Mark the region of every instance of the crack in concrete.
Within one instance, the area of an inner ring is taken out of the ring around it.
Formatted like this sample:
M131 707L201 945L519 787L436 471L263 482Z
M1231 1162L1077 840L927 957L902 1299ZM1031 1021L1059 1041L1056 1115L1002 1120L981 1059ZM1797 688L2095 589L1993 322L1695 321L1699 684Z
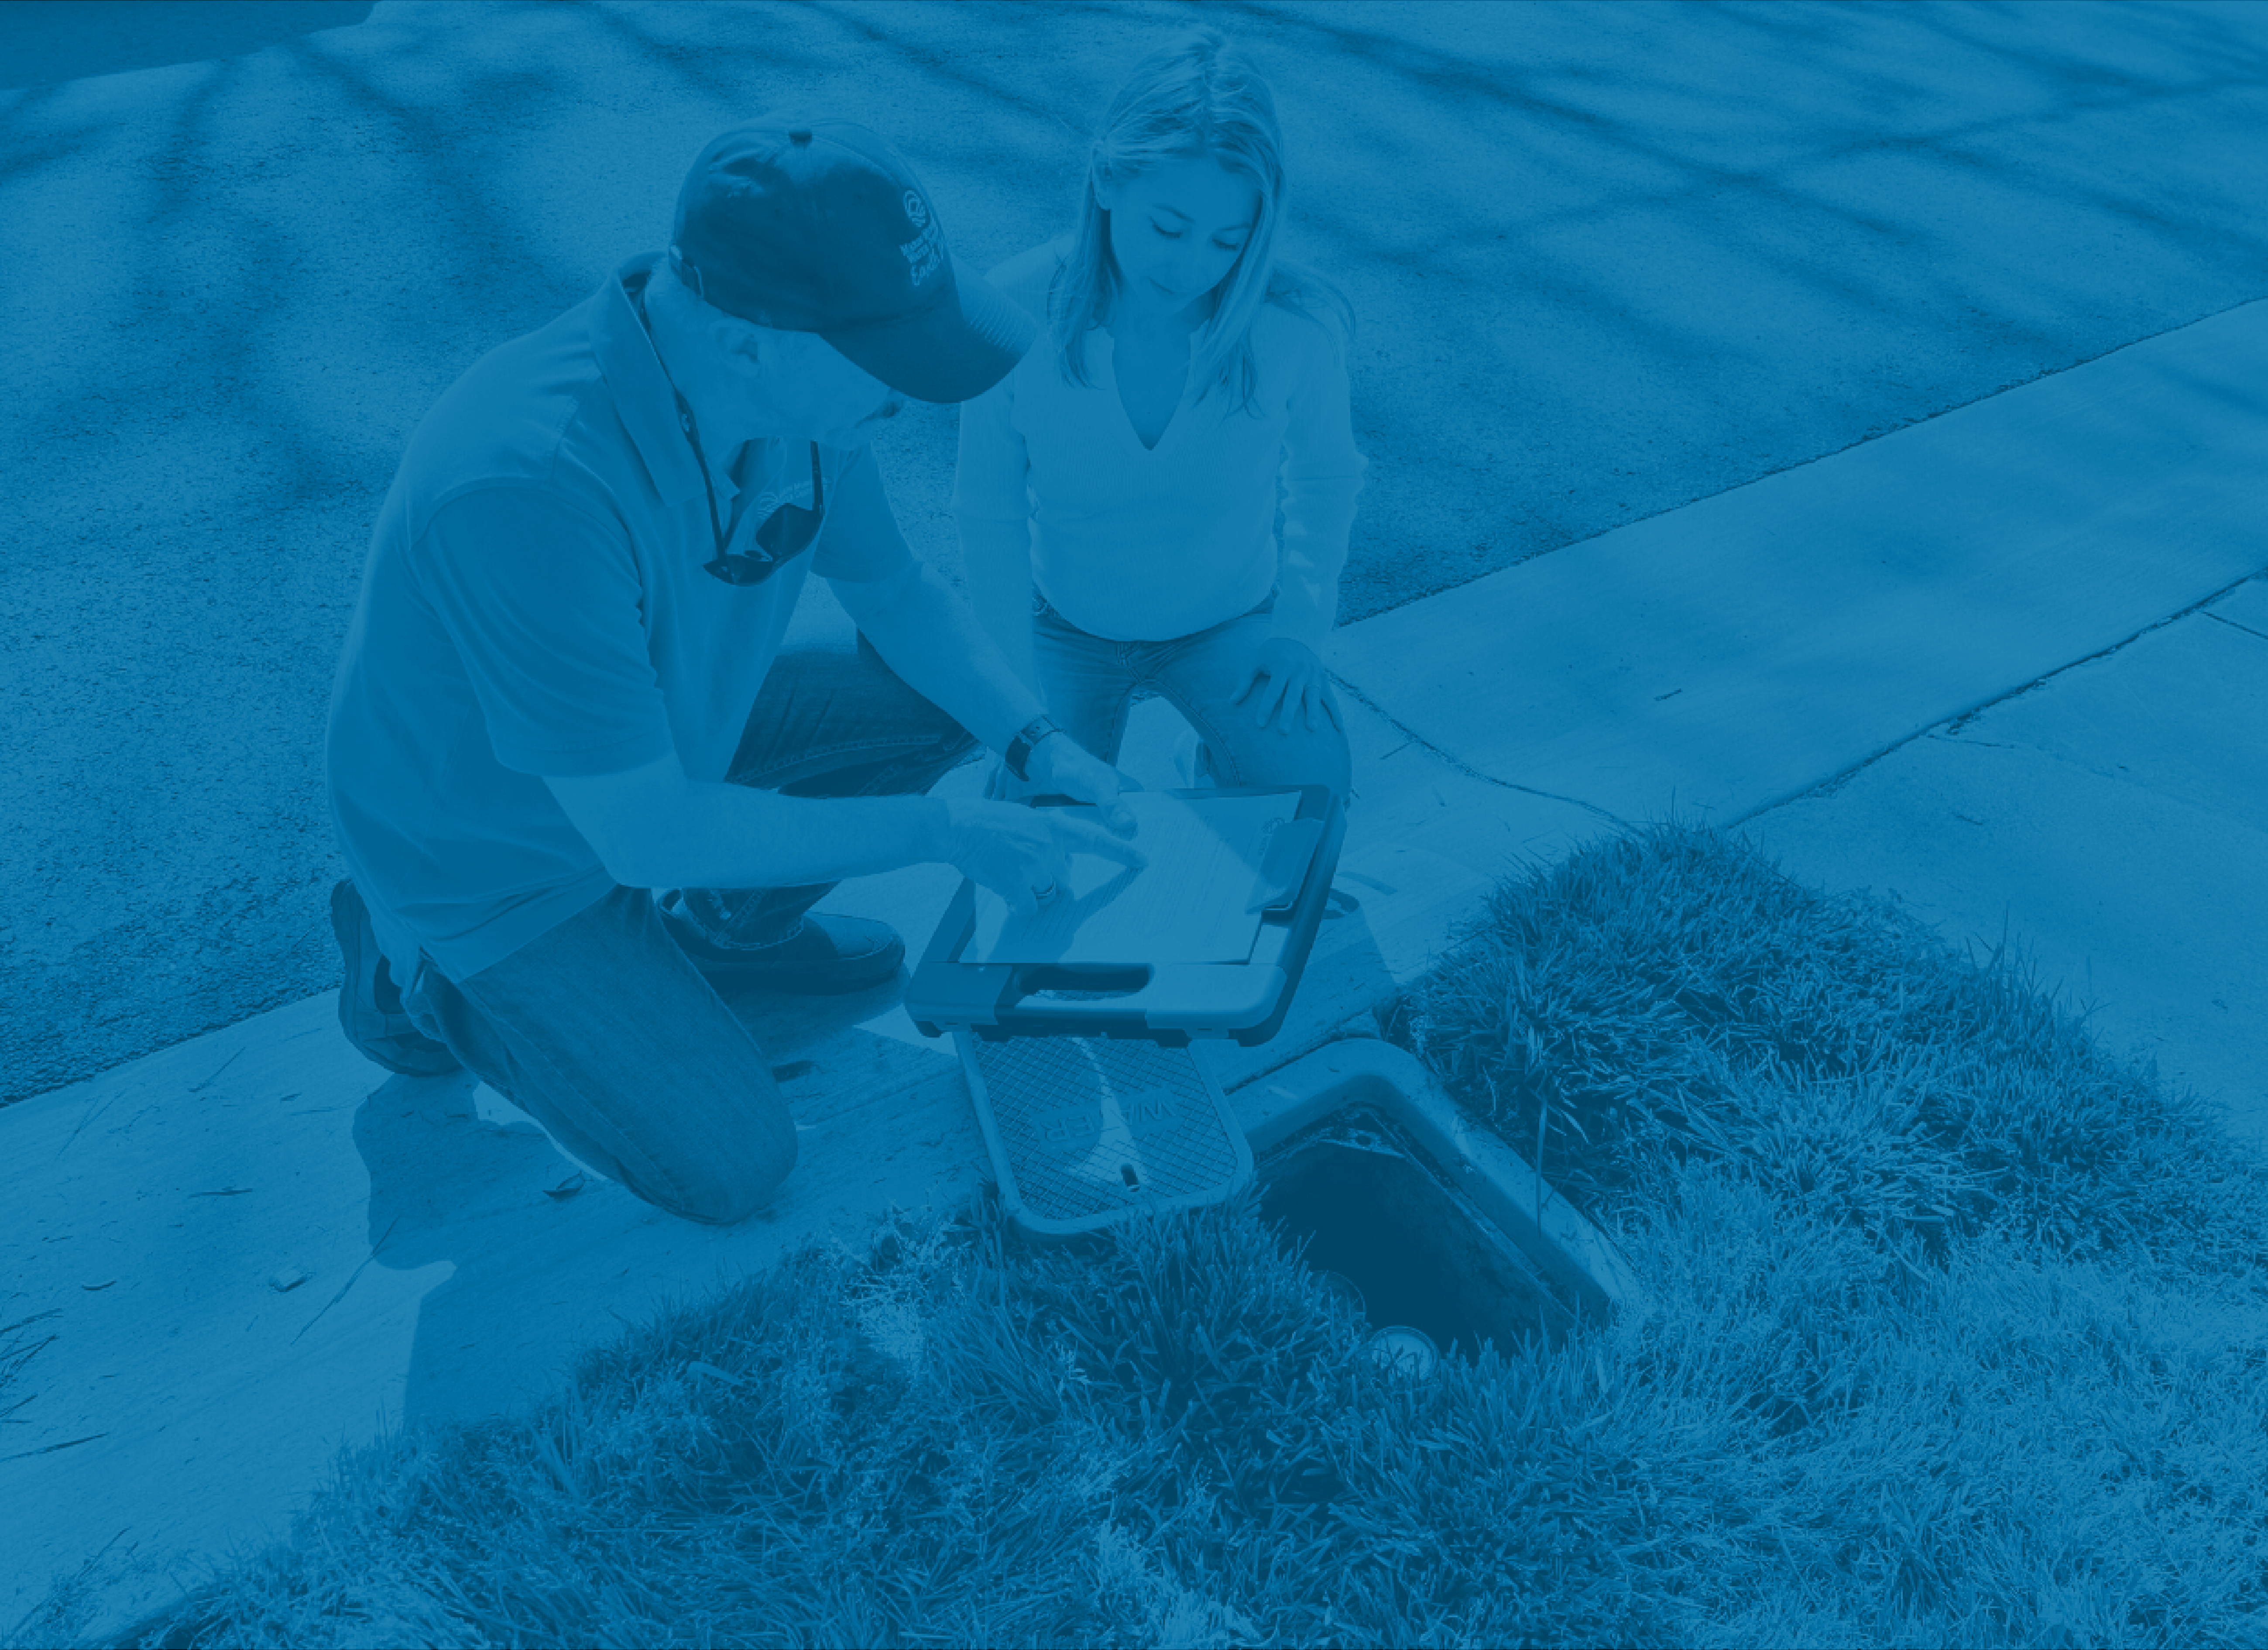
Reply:
M1580 798L1548 792L1501 779L1471 767L1452 753L1430 742L1389 713L1377 703L1336 673L1328 673L1333 684L1405 737L1388 755L1414 745L1462 776L1490 785L1579 807L1626 829L1630 822L1606 809Z
M1825 799L1842 789L1851 779L1916 740L1941 732L1954 734L1990 711L2044 686L2068 672L2117 653L2142 637L2192 615L2261 575L2257 571L2234 581L2172 615L2146 625L2117 642L2068 663L2036 679L1896 740L1859 762L1803 790L1770 800L1726 821L1728 827L1745 823L1778 807L1800 800Z
M2268 632L2264 632L2217 614L2206 613L2205 616L2264 640L2268 640Z

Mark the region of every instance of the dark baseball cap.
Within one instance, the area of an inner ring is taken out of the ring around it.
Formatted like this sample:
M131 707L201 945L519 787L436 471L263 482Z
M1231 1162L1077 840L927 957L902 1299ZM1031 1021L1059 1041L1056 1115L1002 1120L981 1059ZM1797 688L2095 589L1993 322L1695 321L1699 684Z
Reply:
M933 203L902 156L870 129L846 120L766 115L712 138L691 166L679 199L669 255L682 282L714 307L768 328L815 333L846 358L902 394L931 403L955 403L983 394L1015 366L1038 332L1035 320L948 251Z

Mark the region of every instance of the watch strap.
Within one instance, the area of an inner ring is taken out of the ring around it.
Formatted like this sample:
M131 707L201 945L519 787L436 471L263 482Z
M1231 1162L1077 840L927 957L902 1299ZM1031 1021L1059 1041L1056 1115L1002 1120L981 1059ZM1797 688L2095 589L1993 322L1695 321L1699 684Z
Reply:
M1049 718L1043 715L1035 718L1020 730L1008 746L1005 755L1005 764L1019 781L1027 782L1030 778L1027 767L1033 750L1048 733L1062 731Z

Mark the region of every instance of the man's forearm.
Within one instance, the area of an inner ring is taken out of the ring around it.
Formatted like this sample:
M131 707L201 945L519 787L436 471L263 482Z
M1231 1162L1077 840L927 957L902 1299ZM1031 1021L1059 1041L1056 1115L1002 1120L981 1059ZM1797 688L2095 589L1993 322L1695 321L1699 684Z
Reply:
M1003 752L1022 727L1044 712L1045 705L1020 678L961 597L931 568L924 566L918 579L887 613L859 626L895 674L995 751Z
M946 861L949 826L946 799L922 796L858 798L801 798L724 783L692 783L683 792L683 807L650 863L639 866L645 886L690 888L798 887L892 871L910 865Z
M683 810L650 869L653 887L794 887L880 873L914 864L945 861L950 826L945 800L928 797L806 799L726 784L688 784ZM860 628L896 674L992 748L1001 751L1044 706L1018 676L960 595L927 567L888 613L860 622Z

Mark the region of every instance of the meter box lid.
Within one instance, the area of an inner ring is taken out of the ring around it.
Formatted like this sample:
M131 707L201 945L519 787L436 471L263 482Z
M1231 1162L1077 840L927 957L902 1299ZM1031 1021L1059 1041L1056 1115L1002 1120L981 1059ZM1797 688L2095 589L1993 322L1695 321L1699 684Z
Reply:
M1057 1241L1119 1222L1141 1211L1193 1207L1226 1200L1252 1181L1251 1150L1211 1067L1203 1042L1175 1050L1141 1041L1057 1036L984 1042L962 1028L953 1034L1007 1214L1036 1239Z

